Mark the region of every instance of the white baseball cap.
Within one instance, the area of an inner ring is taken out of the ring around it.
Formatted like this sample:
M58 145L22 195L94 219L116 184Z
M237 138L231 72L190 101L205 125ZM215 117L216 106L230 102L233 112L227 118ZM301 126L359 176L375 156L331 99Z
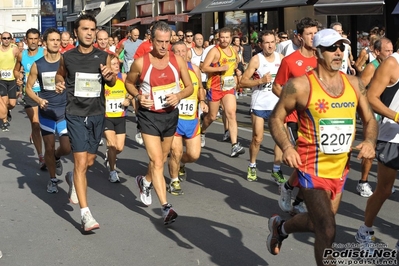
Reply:
M314 35L313 42L313 47L316 48L320 46L327 47L328 47L334 44L338 41L342 41L341 40L345 43L350 44L350 41L347 39L342 37L338 32L333 29L324 29L319 31Z

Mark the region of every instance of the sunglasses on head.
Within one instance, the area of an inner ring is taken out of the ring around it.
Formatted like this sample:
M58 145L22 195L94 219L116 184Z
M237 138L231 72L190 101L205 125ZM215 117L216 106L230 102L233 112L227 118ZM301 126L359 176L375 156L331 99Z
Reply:
M341 52L344 52L345 48L345 47L344 43L339 44L341 45L334 44L330 46L327 47L323 47L326 51L331 52L335 52L337 49L338 47Z
M2 37L3 40L10 40L12 38L10 37Z

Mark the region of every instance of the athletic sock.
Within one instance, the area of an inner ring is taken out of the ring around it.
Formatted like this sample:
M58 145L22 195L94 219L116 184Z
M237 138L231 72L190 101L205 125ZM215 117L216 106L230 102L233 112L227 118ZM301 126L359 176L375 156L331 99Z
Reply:
M249 167L252 167L250 168L255 167L256 167L256 162L254 163L249 163Z
M303 199L302 199L297 196L295 199L294 203L293 201L293 206L299 205L299 204L303 202Z
M83 217L86 212L90 212L89 207L85 207L80 209L81 213L81 217Z
M171 182L169 183L172 183L176 181L179 181L179 178L177 177L175 178L171 178Z
M293 186L290 185L288 181L284 183L284 188L287 190L293 190Z
M280 171L281 168L280 165L278 165L274 164L273 167L273 172L277 172Z

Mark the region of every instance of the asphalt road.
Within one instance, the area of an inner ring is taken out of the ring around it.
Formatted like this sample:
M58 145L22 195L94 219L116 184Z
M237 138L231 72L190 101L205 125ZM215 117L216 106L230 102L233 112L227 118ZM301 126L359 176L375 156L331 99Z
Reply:
M265 130L265 136L257 162L259 179L256 183L246 181L251 133L248 113L250 97L242 97L238 102L239 140L246 149L246 153L237 158L230 158L230 144L221 142L223 129L219 121L213 124L207 132L207 144L197 162L186 166L188 178L182 185L184 196L167 196L179 215L175 223L167 227L162 224L160 206L153 191L153 205L147 208L138 200L139 193L134 177L145 173L148 161L145 149L134 141L136 126L134 115L130 115L127 124L126 146L117 163L121 183L110 183L103 159L106 147L100 147L95 165L88 171L88 191L89 207L101 228L88 235L81 234L79 206L70 205L67 194L68 188L66 181L59 184L59 194L50 194L45 191L49 173L39 170L37 157L34 147L29 141L30 124L20 104L12 112L13 118L9 132L0 132L0 159L3 165L0 177L0 249L3 255L0 261L1 266L31 265L192 265L315 265L313 254L314 237L311 233L294 234L284 241L281 252L277 257L268 253L265 243L268 234L267 221L275 213L280 214L287 220L290 216L279 209L277 202L278 186L269 179L273 161L273 141ZM360 163L353 154L351 158L351 171L346 184L346 188L337 218L336 243L353 243L355 233L362 222L367 199L356 194L356 185L360 175ZM388 199L375 222L376 240L387 244L388 248L393 248L399 236L397 210L399 193L395 193ZM69 155L62 159L65 173L74 169ZM369 180L374 189L376 184L376 167L374 164ZM283 171L287 177L293 171L283 165Z

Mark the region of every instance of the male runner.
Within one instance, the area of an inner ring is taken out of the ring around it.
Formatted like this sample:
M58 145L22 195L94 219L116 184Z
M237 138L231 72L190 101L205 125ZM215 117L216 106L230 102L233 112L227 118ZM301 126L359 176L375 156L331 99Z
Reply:
M284 87L280 99L272 113L269 121L272 137L283 152L283 160L289 166L295 168L295 174L304 197L308 212L298 214L291 219L284 221L276 214L269 219L268 225L270 233L267 239L267 247L270 253L274 255L279 254L282 242L290 234L296 232L313 232L315 236L314 250L317 266L323 265L323 253L326 249L331 248L335 238L336 226L335 215L338 209L348 172L351 147L355 137L356 121L356 111L362 117L364 141L357 146L359 150L358 159L367 158L374 158L377 129L377 124L372 110L366 98L366 91L359 78L347 75L339 71L343 59L344 43L349 43L349 40L342 38L340 34L331 29L320 30L314 37L313 46L317 52L317 58L318 67L303 76L291 79ZM284 123L286 116L294 110L298 110L299 120L298 139L295 148L287 135Z
M147 174L144 176L138 175L136 179L140 192L140 198L143 203L148 206L152 203L151 190L153 186L161 205L163 221L165 225L174 222L178 215L174 210L166 198L166 187L164 175L164 164L170 151L173 138L177 126L179 111L176 107L182 99L186 98L193 93L192 83L187 68L187 63L181 58L168 51L171 37L171 30L168 24L164 22L158 22L151 28L151 41L153 48L151 52L145 54L134 61L128 74L125 84L127 91L139 102L139 111L137 115L139 128L140 128L150 162L149 162ZM179 84L180 79L182 80L184 89L181 90ZM138 81L141 85L140 92L136 87Z

